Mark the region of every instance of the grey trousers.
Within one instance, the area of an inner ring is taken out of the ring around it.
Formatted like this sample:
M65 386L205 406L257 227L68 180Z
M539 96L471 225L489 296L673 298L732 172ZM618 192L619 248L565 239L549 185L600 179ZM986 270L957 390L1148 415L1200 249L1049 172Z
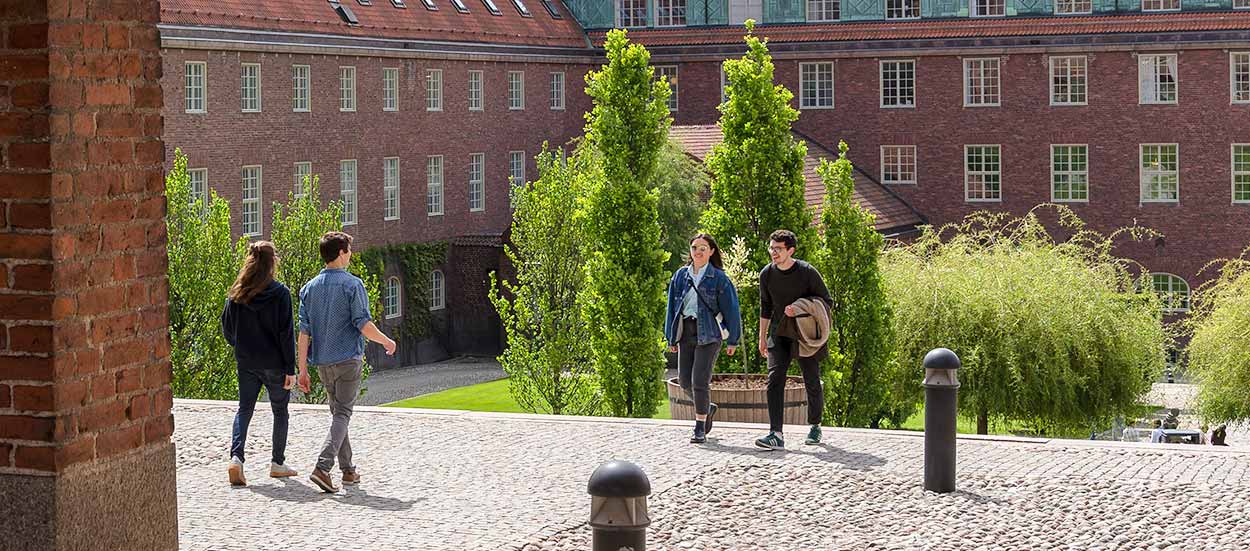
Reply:
M325 388L332 419L330 430L317 461L316 468L325 472L333 468L336 458L343 472L353 472L355 467L352 461L352 451L348 433L355 400L359 394L362 372L362 362L356 358L339 363L317 367L322 384Z
M715 363L722 344L720 340L704 345L697 345L697 322L684 320L678 343L678 377L679 383L685 392L692 397L697 415L707 415L710 407L710 383Z

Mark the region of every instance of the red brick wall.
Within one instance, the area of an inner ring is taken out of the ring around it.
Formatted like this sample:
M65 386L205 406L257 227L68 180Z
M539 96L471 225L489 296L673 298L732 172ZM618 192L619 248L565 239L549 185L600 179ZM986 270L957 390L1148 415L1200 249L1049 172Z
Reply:
M877 178L880 174L880 145L917 145L919 184L894 188L936 225L961 219L965 214L982 209L1007 210L1018 214L1050 199L1050 144L1084 143L1089 145L1090 202L1068 204L1094 228L1107 232L1136 222L1166 234L1163 248L1152 243L1122 247L1119 251L1146 264L1150 270L1178 274L1196 286L1200 268L1211 259L1234 256L1250 243L1250 205L1231 205L1230 143L1250 143L1250 105L1229 105L1229 54L1224 50L1182 50L1178 57L1179 105L1138 105L1136 58L1128 51L1089 51L1089 95L1087 107L1050 107L1047 54L1002 55L1002 107L963 107L962 59L952 55L902 58L917 60L916 109L883 109L879 107L879 58L838 58L835 70L835 109L803 111L795 128L832 149L840 139L849 142L851 160ZM1140 143L1180 143L1180 201L1174 204L1139 204L1139 147ZM1002 203L970 203L964 201L963 153L965 144L1002 144ZM682 64L680 124L705 124L718 120L715 105L719 100L719 62ZM799 94L798 60L775 60L777 82Z
M6 0L0 8L0 35L6 37L0 55L0 199L4 213L0 225L0 299L4 337L0 342L0 472L56 472L74 464L112 457L149 444L167 443L171 430L164 248L160 70L156 0L121 2L88 1Z

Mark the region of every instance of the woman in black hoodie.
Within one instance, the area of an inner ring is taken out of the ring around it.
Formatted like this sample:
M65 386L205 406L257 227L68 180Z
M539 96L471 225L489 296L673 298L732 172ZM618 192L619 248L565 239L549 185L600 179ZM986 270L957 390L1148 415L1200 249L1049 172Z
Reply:
M224 338L234 349L238 374L239 406L234 422L228 474L232 485L246 485L243 469L247 432L261 388L267 389L274 418L272 456L270 476L274 478L296 476L296 472L285 465L285 450L288 432L290 389L295 385L295 347L291 295L287 287L275 280L277 258L273 244L267 241L259 241L250 244L244 265L230 291L221 317Z

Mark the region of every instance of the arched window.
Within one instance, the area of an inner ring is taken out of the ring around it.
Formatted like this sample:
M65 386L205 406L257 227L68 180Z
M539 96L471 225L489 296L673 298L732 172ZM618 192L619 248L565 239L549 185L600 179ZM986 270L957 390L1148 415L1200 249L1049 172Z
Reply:
M1170 313L1188 312L1190 306L1190 288L1186 281L1181 277L1168 273L1151 273L1154 290L1159 295L1163 304L1163 312Z
M430 275L430 311L445 309L445 278L443 273L438 270L433 270Z
M385 318L390 319L400 317L402 312L401 307L401 286L398 277L392 277L387 280L385 287L383 299L385 315Z

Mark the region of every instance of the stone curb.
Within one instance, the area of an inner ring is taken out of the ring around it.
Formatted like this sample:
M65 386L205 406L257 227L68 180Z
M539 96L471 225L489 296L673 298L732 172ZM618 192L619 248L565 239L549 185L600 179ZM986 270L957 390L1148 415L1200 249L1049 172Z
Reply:
M396 415L422 415L446 417L462 417L472 419L516 420L547 423L596 423L688 427L691 421L678 420L551 415L523 413L480 412L465 410L408 408L373 406L356 406L354 412L391 414ZM1157 444L1137 442L1019 437L1015 436L959 434L957 438L964 441L977 441L1062 447L1115 448L1139 451L1238 454L1250 453L1250 446L1235 446L1221 447L1186 444ZM825 434L844 434L892 438L920 438L924 436L923 431L829 427L823 427ZM232 409L236 406L235 401L215 400L174 399L175 405L216 407ZM716 427L736 429L766 431L767 427L762 423L730 422L717 422ZM327 405L290 403L290 409L298 411L328 411ZM807 429L807 425L785 425L786 434L802 435Z

